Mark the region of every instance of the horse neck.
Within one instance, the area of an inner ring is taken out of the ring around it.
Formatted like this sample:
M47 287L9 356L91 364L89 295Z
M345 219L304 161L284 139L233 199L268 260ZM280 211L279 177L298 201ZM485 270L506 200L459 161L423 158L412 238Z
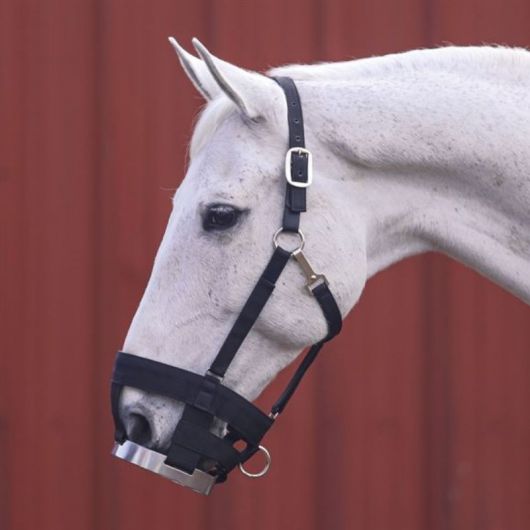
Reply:
M321 143L335 155L333 172L351 189L347 194L350 208L361 212L365 225L369 276L408 256L429 250L438 250L464 263L530 303L530 142L530 77L522 77L524 81L446 71L411 72L346 82L309 82L304 84L302 94L305 107L311 109L307 116L308 130L316 131L314 141Z

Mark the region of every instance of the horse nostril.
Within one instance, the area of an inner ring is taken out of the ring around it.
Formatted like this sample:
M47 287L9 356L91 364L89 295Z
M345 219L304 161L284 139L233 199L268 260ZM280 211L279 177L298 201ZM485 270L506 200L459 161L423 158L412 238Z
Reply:
M140 445L147 446L152 442L152 432L150 424L146 417L138 413L131 413L127 420L127 435L130 440Z

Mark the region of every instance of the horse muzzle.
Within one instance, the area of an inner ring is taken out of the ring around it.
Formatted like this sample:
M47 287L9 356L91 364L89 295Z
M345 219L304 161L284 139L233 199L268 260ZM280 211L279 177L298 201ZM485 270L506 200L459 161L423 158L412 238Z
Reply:
M267 415L244 398L221 383L221 379L208 373L203 376L182 369L119 351L116 358L111 389L111 399L115 428L115 444L112 451L113 455L159 475L202 494L208 495L215 484L225 481L229 472L238 466L245 475L252 478L263 476L268 471L271 462L270 453L259 443L274 421L272 415ZM125 385L172 398L185 404L184 412L173 433L168 450L164 453L147 448L129 439L119 412L119 403L122 391ZM242 465L259 450L265 455L266 461L263 470L257 473L249 473ZM212 432L216 419L226 423L225 436L220 436ZM241 449L236 448L236 444L245 447Z

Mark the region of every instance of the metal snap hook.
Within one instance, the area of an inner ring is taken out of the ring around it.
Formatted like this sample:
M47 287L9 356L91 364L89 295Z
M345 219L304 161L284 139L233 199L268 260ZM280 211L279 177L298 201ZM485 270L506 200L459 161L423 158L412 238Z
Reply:
M305 238L301 230L298 229L297 232L289 232L292 234L298 236L299 240L298 246L291 250L284 249L292 254L296 252L301 252L305 245ZM273 245L275 249L280 246L279 239L280 235L284 232L284 228L280 227L273 235Z
M263 452L266 460L264 468L260 471L256 473L251 473L245 469L242 463L239 464L239 468L242 473L246 476L252 478L258 478L264 476L268 471L270 467L271 463L271 456L269 452L265 447L260 445L257 450Z

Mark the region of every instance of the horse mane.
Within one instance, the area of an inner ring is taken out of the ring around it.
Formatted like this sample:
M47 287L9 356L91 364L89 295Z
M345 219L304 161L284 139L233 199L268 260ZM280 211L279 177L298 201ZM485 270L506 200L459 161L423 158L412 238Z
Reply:
M267 75L292 77L295 81L345 82L362 78L376 78L435 71L452 72L459 72L475 76L519 82L523 80L530 82L530 51L524 48L514 48L502 46L448 46L434 49L420 49L398 53L339 62L328 62L309 64L291 64L273 68L267 71ZM204 106L197 119L190 145L189 153L191 158L196 154L221 123L231 115L237 113L234 105L225 97L219 97Z
M530 51L522 47L488 46L446 46L441 48L427 49L420 49L398 53L339 62L327 62L311 64L292 64L273 68L268 71L267 75L285 75L300 81L346 81L363 77L378 77L392 75L398 75L409 72L434 71L459 72L497 78L503 76L520 80L522 76L526 77L530 76Z

